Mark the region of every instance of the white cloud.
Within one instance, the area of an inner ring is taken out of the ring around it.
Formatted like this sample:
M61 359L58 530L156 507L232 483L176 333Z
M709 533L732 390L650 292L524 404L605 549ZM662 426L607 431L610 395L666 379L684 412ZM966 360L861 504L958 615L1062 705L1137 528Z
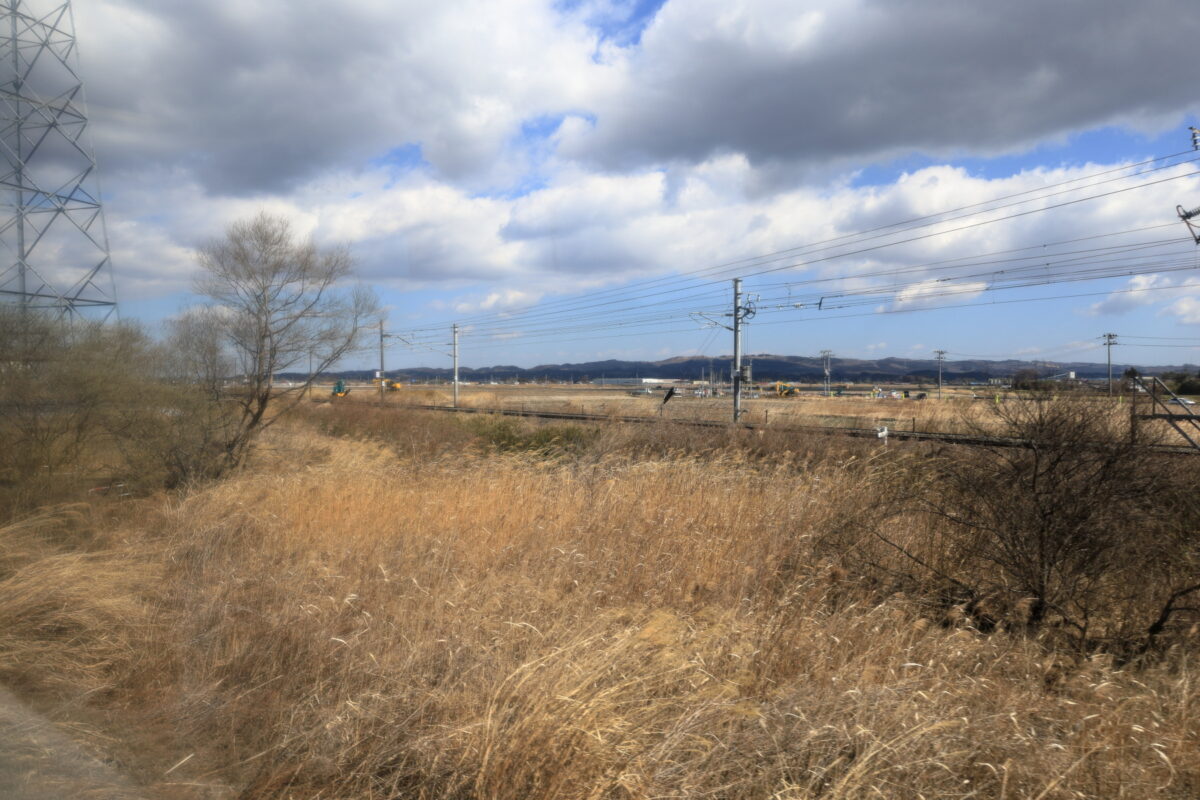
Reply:
M517 198L480 196L419 171L397 179L388 169L332 172L290 191L250 198L211 194L185 170L149 172L125 183L108 207L119 293L127 300L185 290L189 286L194 246L220 234L229 223L262 207L292 217L299 231L312 232L321 243L349 243L365 281L403 289L488 284L489 291L456 300L479 310L521 305L524 295L538 298L676 271L696 270L917 216L939 207L952 207L1076 178L1103 169L1106 165L1028 172L991 181L941 166L918 171L891 185L867 187L799 188L768 195L751 196L736 187L753 182L755 169L743 160L721 159L668 174L658 172L599 175L564 168L547 186ZM841 250L825 248L754 263L745 270L771 269L779 282L814 277L835 280L792 289L790 301L894 285L896 278L863 278L863 274L900 270L905 287L894 296L897 309L968 301L986 288L985 280L969 276L1012 265L989 265L991 258L976 259L947 274L945 259L1032 246L1044 260L1044 243L1114 232L1111 216L1096 217L1082 208L1067 208L826 261ZM1182 193L1200 193L1195 177L1108 198L1121 225L1130 228L1170 221L1173 198ZM1133 297L1172 299L1171 293L1148 290L1171 277L1155 272L1132 281ZM1114 308L1125 295L1116 295L1096 307ZM934 233L964 223L954 222L915 233ZM870 247L903 237L867 241ZM956 294L938 299L949 288Z
M1193 295L1189 295L1177 299L1165 308L1163 313L1174 317L1180 322L1187 324L1200 324L1200 297Z
M956 283L947 283L937 280L925 280L906 287L897 294L893 304L895 308L904 309L926 308L949 303L965 302L979 295L986 290L987 284L980 282Z
M595 94L596 125L566 142L569 152L612 168L673 161L699 163L719 153L743 153L755 164L805 164L817 170L830 163L870 160L915 152L991 154L1021 149L1033 142L1115 122L1137 124L1197 107L1195 94L1183 81L1168 87L1160 78L1188 62L1200 25L1183 0L1152 0L1148 6L1100 3L1081 16L1069 7L1028 0L955 7L870 0L815 0L801 4L784 0L693 0L667 3L643 35L641 46L622 53L611 81Z
M366 281L401 289L473 287L449 306L499 311L555 294L728 262L1079 177L1112 165L1085 164L988 179L948 165L918 169L886 185L855 187L848 177L866 161L902 152L989 153L1087 126L1176 116L1196 101L1184 82L1161 81L1161 63L1191 52L1200 20L1181 2L1151 0L1152 10L1105 6L1082 18L1021 0L966 12L913 8L864 0L797 4L783 0L667 2L636 44L606 42L586 20L622 25L628 10L611 0L590 0L567 11L545 0L468 0L453 4L392 0L346 0L336 9L282 0L218 0L196 4L130 0L92 0L75 8L95 139L104 181L119 296L133 300L183 291L189 286L192 248L260 207L284 214L323 243L348 242ZM1179 197L1200 193L1195 177L1109 199L827 261L827 250L759 264L784 280L808 273L839 280L806 292L861 290L882 284L862 274L1103 233L1169 220ZM914 269L895 307L925 307L940 288L931 270ZM1132 54L1095 43L1120 26L1157 45ZM402 164L379 157L412 142L426 162ZM979 295L985 281L960 276L958 301ZM521 131L532 122L542 127L532 139ZM1044 56L1023 59L1014 45Z
M1137 275L1128 280L1128 288L1112 293L1104 300L1093 304L1089 310L1090 315L1113 314L1121 314L1168 299L1163 291L1176 285L1171 277L1157 274L1148 275Z
M137 170L143 165L190 166L212 193L289 189L330 169L356 168L405 143L421 143L425 158L443 175L480 186L511 177L513 166L509 143L525 119L585 106L588 95L604 82L607 69L591 60L597 33L540 0L467 0L453 4L395 0L345 0L332 12L324 5L276 0L214 0L204 3L162 3L155 0L95 0L76 9L98 147L110 169Z
M469 299L459 300L453 304L453 309L460 313L469 313L481 311L509 311L529 307L538 301L543 293L523 291L518 289L507 289L489 293L481 299L473 300Z

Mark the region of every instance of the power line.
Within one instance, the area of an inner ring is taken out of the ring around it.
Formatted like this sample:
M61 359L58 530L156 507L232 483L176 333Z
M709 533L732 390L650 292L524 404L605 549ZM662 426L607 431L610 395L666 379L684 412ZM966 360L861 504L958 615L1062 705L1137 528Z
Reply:
M516 317L534 310L544 313L566 313L583 308L594 307L589 301L597 298L628 294L637 291L639 287L648 287L690 280L699 280L714 273L741 266L747 266L812 249L822 245L859 238L906 225L912 222L934 220L930 225L943 221L955 221L937 219L959 211L992 204L1005 199L1022 196L1079 182L1094 177L1101 177L1115 172L1124 171L1150 163L1174 158L1183 154L1173 154L1153 159L1149 159L1138 164L1113 169L1056 184L961 207L871 229L861 232L849 234L757 256L731 261L688 273L643 281L621 287L593 292L586 297L553 300L530 308L512 312L496 312L460 319L463 324ZM1033 209L948 230L928 234L899 241L825 257L809 263L819 263L835 257L844 257L960 231L986 224L990 224L1082 202L1199 174L1200 172L1192 172L1153 181L1143 182L1136 185L1058 203L1038 209ZM799 263L747 273L749 275L765 274L804 265ZM1139 174L1145 174L1196 161L1199 157L1157 167ZM1040 197L1029 198L1022 203L1062 194L1066 192L1055 192ZM1128 178L1139 177L1137 173L1101 182L1107 183ZM1018 203L980 211L968 216L1014 206ZM685 288L652 293L648 296L658 296ZM1092 187L1085 186L1070 190L1075 191ZM620 302L619 298L607 302ZM900 230L893 233L904 233Z
M801 309L819 307L825 310L909 299L924 302L932 298L1062 283L1087 281L1138 274L1152 268L1159 272L1169 272L1193 268L1189 260L1184 262L1159 259L1155 261L1128 262L1120 260L1110 264L1102 264L1086 269L1054 269L1048 264L1003 271L957 276L954 280L989 278L989 284L981 288L977 283L961 283L945 282L941 288L924 291L909 298L904 297L914 286L921 286L925 281L873 287L859 291L823 296L823 300L834 300L818 306L815 294L810 302L775 307L770 305L785 298L768 296L758 303L763 313L790 311L798 304ZM615 317L606 315L596 322L575 319L559 324L487 331L481 332L491 336L523 334L564 333L634 326L653 326L673 318L679 319L696 313L678 310L668 313L660 311L634 316ZM719 307L706 312L712 314L722 313Z
M821 321L851 319L894 314L903 314L1026 303L1105 296L1128 293L1157 291L1176 287L1152 287L1144 289L1106 290L1097 292L1075 293L1039 297L964 303L945 304L920 308L901 308L849 314L838 314L756 322L756 327L810 323ZM637 332L598 334L586 337L566 338L555 336L543 336L535 338L516 337L502 342L478 343L473 347L477 350L490 349L498 347L510 348L516 343L524 344L569 343L602 339L625 338L633 336L645 337L645 332ZM659 330L659 334L695 333L694 327Z
M464 335L489 335L494 338L506 337L506 342L492 342L509 346L518 339L523 343L539 342L538 335L554 335L558 341L563 333L638 327L658 327L667 319L684 316L683 308L664 315L660 303L643 302L650 298L690 291L694 292L665 301L674 304L711 298L713 284L687 285L635 296L636 287L699 280L686 274L645 281L580 297L557 300L518 313L501 312L467 318L478 322L463 329ZM936 279L946 285L938 291L919 292L918 300L988 291L1117 277L1155 268L1164 271L1194 268L1192 264L1143 255L1123 259L1136 251L1168 246L1180 240L1166 239L1146 242L1125 243L1053 254L1050 260L1009 269L962 274ZM950 222L1115 181L1139 176L1133 174L1074 189L1051 193L1047 190L1131 169L1133 165L962 207L819 242L726 263L689 274L697 277L739 265L772 263L781 255L806 250L819 252L836 248L830 247L814 250L818 245L839 242L850 247L870 240L869 235L891 229L894 236L945 222ZM846 258L1118 194L1200 174L1193 171L1031 209L934 232L826 255L806 262L791 263L748 273L755 276ZM776 284L788 288L788 300L794 287L820 283L925 272L926 279L840 292L834 296L842 302L834 308L849 307L885 300L900 301L904 292L929 281L929 264ZM930 263L942 266L932 272L953 272L986 265L1012 264L1048 257L1044 254L1023 256L1019 258L980 260L991 256L1037 250L1037 245L986 254L963 256ZM1125 293L1150 288L1019 300L937 306L930 308L908 308L878 309L871 314L900 313L946 308ZM429 327L415 329L406 337L410 345L435 351ZM1120 232L1063 240L1062 244L1122 235L1166 226L1156 225ZM956 285L952 282L974 278L988 278L991 284L985 287ZM1005 206L994 206L1000 200L1037 193L1042 195ZM950 213L990 205L994 207L956 218L946 219ZM1191 159L1146 170L1141 175L1195 161ZM546 326L521 329L517 326L538 319ZM933 219L934 223L903 229L912 222ZM1177 154L1139 162L1143 165L1174 158ZM1086 269L1070 269L1069 265L1087 260ZM833 319L867 315L827 315L821 319ZM555 319L571 314L564 324L556 324ZM610 300L595 302L597 296L610 296ZM1108 253L1108 259L1095 258L1098 253ZM648 311L642 316L631 316L640 311ZM785 309L763 309L768 313ZM814 296L819 304L824 296Z
M1200 344L1189 345L1169 344L1133 344L1125 342L1121 342L1121 346L1134 347L1172 348L1195 349L1200 348Z
M928 270L922 265L860 273L836 278L820 278L774 285L788 287L788 296L768 297L762 304L786 301L795 306L797 298L791 294L792 287L917 272L934 273L965 269L973 266L1013 264L1042 258L1039 264L1000 271L960 274L955 279L987 277L994 279L1002 273L1006 281L1011 283L1022 274L1036 272L1044 276L1066 274L1061 270L1053 272L1048 269L1051 265L1067 265L1092 256L1093 263L1105 263L1095 255L1105 253L1125 255L1139 249L1150 249L1178 243L1180 239L1162 239L1046 254L1054 244L1068 244L1076 240L1030 246L1001 252L1037 251L1037 255L1030 255L1017 258L984 260L993 253L963 256L934 263L941 264L940 268ZM571 327L578 330L585 319L599 318L607 324L622 324L618 316L636 310L655 309L649 319L665 318L660 303L639 303L590 313L573 315L570 319ZM1091 277L1108 277L1124 275L1154 267L1190 268L1192 264L1160 261L1127 262L1137 267L1109 268L1105 271L1093 270ZM470 335L530 330L530 327L518 328L510 319L470 326ZM854 292L830 293L829 297L846 297L864 295L878 295L912 286L908 283L865 288ZM708 298L717 299L713 288L696 293L674 298L670 302L693 302ZM538 322L547 322L556 329L560 326L553 321L557 315L544 315L541 320L533 320L532 330L540 330ZM804 305L818 305L823 296L804 297ZM1075 277L1082 279L1089 271L1078 270ZM1047 281L1038 280L1032 283L1039 284Z

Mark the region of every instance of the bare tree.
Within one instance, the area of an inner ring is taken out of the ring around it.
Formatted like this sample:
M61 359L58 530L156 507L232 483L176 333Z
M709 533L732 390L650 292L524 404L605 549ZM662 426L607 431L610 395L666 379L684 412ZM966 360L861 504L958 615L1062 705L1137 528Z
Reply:
M1168 629L1185 628L1197 619L1198 609L1190 602L1200 591L1200 539L1196 534L1200 511L1186 459L1154 450L1152 430L1134 439L1125 414L1110 405L1035 394L997 405L991 410L1003 433L1022 442L1020 447L977 448L953 446L910 462L910 469L897 471L892 481L892 522L906 513L919 534L898 536L881 525L874 534L909 562L907 566L875 557L875 562L912 577L909 586L929 585L965 607L978 624L1021 623L1034 630L1053 627L1083 648L1101 647L1126 654L1148 651Z
M378 305L373 292L360 287L347 290L339 287L350 277L352 261L345 247L320 248L310 239L299 238L285 218L263 213L230 226L225 236L199 250L200 275L196 281L195 290L210 301L206 307L183 316L174 326L175 349L192 382L215 403L229 404L233 418L224 420L219 428L222 470L240 464L255 436L301 399L314 377L357 348L363 327L378 318ZM282 390L275 382L278 373L301 368L307 377Z

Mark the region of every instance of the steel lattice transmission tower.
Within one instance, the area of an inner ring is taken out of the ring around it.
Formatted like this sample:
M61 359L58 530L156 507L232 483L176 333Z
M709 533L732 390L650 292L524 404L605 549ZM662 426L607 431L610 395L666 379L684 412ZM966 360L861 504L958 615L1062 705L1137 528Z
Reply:
M71 317L106 318L116 307L108 241L98 186L94 153L86 136L88 120L78 65L71 3L60 0L0 0L0 255L0 302L16 303L27 309L40 309Z

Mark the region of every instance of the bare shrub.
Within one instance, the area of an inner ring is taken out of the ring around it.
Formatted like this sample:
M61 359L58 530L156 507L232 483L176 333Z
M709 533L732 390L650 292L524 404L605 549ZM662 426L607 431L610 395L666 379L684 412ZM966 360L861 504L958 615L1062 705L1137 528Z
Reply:
M143 414L154 367L155 347L138 327L125 324L101 325L66 321L9 306L0 306L0 517L74 497L87 482L99 478L127 478L128 466L119 447L128 430L129 409L136 407Z
M895 475L890 487L893 509L918 515L909 519L907 534L896 516L874 532L900 555L921 584L940 587L948 604L958 603L985 628L1002 620L1040 630L1051 624L1080 647L1144 652L1183 610L1180 601L1200 588L1197 528L1200 512L1186 477L1190 461L1154 450L1144 434L1132 438L1125 418L1113 408L1046 396L1033 396L996 405L993 412L1005 435L1024 441L1023 447L968 448L949 447Z

